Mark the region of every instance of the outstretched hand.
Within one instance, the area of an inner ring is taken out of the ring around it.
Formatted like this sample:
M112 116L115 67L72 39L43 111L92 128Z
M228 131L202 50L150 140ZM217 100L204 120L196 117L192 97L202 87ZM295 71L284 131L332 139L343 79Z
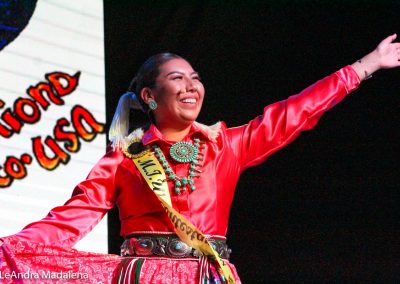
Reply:
M382 40L374 50L359 60L352 64L353 69L355 70L361 80L368 78L371 74L380 69L385 69L397 67L400 67L400 42L394 42L397 37L397 34L393 34Z
M381 42L379 44L374 51L375 52L376 52L380 62L380 68L387 68L400 67L400 42L395 42L393 41L397 38L397 34L392 34L394 35L389 36L386 38Z

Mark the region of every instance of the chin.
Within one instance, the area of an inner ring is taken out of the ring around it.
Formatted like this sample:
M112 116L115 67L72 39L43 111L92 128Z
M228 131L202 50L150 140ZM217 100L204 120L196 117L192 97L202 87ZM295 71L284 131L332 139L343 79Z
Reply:
M189 125L196 121L197 117L197 116L183 116L179 118L180 122L185 125Z
M199 113L197 112L195 113L190 113L182 114L180 117L181 120L188 122L192 122L196 121L196 120L198 117Z
M186 124L191 124L196 121L196 118L185 118L181 120Z

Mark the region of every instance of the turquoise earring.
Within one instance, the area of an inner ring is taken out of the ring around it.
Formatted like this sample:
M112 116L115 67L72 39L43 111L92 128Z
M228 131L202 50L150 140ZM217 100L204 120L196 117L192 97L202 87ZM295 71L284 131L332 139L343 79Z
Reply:
M158 106L155 100L151 99L149 102L149 108L154 111L156 108L157 110L157 106Z

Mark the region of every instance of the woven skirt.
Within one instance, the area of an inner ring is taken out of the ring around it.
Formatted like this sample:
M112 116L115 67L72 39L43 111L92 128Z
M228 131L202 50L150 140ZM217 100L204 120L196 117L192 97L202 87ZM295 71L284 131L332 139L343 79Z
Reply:
M162 257L123 257L111 254L102 254L79 251L74 249L19 240L11 237L5 239L0 251L0 283L32 283L57 284L74 283L78 284L99 283L123 283L158 284L218 283L222 283L214 266L202 263L202 259L188 258L181 259ZM241 283L234 266L228 262L237 283ZM206 273L210 279L200 279L204 268L207 269Z

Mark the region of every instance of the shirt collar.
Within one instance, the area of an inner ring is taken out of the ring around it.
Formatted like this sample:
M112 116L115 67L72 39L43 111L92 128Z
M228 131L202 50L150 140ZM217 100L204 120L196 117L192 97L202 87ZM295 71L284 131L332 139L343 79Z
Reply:
M208 141L215 142L220 133L221 123L219 122L211 126L209 126L196 122L194 122L191 127L191 128L187 137L192 137L196 134L199 134L204 139ZM147 145L153 142L160 141L168 142L154 124L151 124L149 129L144 133L142 140L143 145Z

